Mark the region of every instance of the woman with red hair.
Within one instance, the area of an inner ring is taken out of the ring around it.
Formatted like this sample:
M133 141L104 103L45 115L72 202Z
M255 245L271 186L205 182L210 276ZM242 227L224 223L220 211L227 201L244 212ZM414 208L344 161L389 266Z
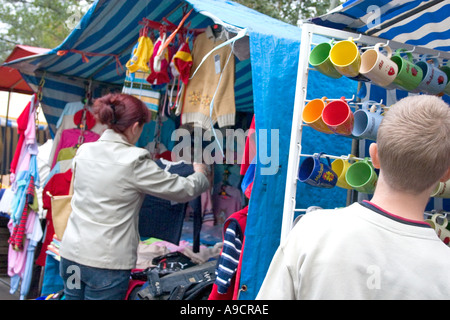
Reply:
M72 211L64 235L61 240L60 254L61 258L60 270L65 286L65 296L67 300L90 299L110 299L119 300L125 298L131 269L135 268L139 238L138 231L138 222L139 210L146 194L177 202L186 202L196 197L209 188L204 164L194 164L195 173L185 178L171 174L161 169L151 159L147 150L135 147L145 123L150 120L150 112L142 101L132 96L123 94L110 94L95 100L93 110L97 119L108 127L98 141L81 145L73 161L74 181L74 191L72 201Z

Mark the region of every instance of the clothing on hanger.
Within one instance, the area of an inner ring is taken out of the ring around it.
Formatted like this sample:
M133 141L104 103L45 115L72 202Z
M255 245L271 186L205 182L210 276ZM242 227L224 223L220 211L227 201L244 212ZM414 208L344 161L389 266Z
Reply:
M11 245L9 246L8 257L8 276L11 278L10 283L10 294L14 294L20 286L20 300L24 300L29 292L33 272L34 258L34 251L42 237L43 233L37 213L31 209L24 230L25 237L24 238L23 250L19 251L13 249ZM12 231L13 226L11 220L7 227Z
M40 266L45 266L47 246L51 243L54 233L55 233L53 225L51 203L51 197L46 193L49 192L52 196L64 195L68 195L72 176L72 170L70 169L65 172L56 174L52 176L44 188L43 193L43 208L47 210L46 221L46 231L41 250L36 260L36 264Z
M23 154L24 143L25 145L34 139L36 131L34 127L30 128L30 122L34 124L35 118L35 110L38 103L37 97L34 93L30 101L20 115L17 120L17 130L19 135L19 139L16 148L10 167L11 173L13 174L11 177L11 181L13 181L15 172L18 165L21 154Z
M157 120L151 121L145 124L143 130L139 139L135 146L145 148L150 151L154 151L154 145L151 149L149 144L156 141L162 144L159 154L166 150L171 151L175 145L175 141L172 141L171 137L173 132L176 128L175 122L170 118L164 117L161 122L161 127Z
M242 209L242 195L239 189L228 185L223 187L225 194L217 193L213 194L212 199L213 207L213 211L216 225L222 225L233 213L238 211Z
M223 229L223 247L219 259L217 269L217 276L208 300L231 300L236 298L237 290L239 283L239 278L236 274L241 263L241 259L244 242L248 211L248 205L242 209L232 214L225 223Z
M55 153L51 167L53 168L57 161L57 158L60 150L66 148L70 147L74 147L78 145L80 141L79 139L82 133L84 139L84 143L92 142L97 141L100 137L100 135L92 131L88 130L84 130L76 128L71 129L66 129L62 132L60 140L56 148Z
M67 147L69 148L64 148L59 150L57 157L57 162L65 160L70 160L74 158L76 154L77 150L77 148L75 147Z
M213 52L204 62L193 77L192 76L206 55L224 41L215 38L209 26L204 33L198 35L195 39L192 52L193 64L191 70L191 77L186 87L184 89L182 105L182 123L194 123L206 129L210 129L212 124L218 123L219 127L230 126L235 125L235 115L236 111L235 104L234 82L235 74L234 76L235 62L234 57L229 58L232 54L230 46L225 46ZM210 114L210 105L214 96L213 112L211 121Z
M53 139L53 144L50 153L48 161L49 161L49 165L52 169L54 165L54 159L59 154L55 151L59 145L61 138L62 133L67 129L73 129L78 127L75 123L75 114L84 108L85 104L81 101L71 102L67 103L63 111L58 120L57 125L57 130ZM97 121L93 127L89 130L100 135L106 130L107 126ZM92 108L88 105L87 108L89 110Z

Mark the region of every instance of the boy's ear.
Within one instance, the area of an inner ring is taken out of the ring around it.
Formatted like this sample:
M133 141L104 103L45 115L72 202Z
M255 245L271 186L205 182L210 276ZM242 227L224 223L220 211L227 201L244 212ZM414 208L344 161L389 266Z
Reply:
M378 153L378 148L376 143L372 143L369 148L369 153L371 157L372 163L375 169L380 169L380 165Z
M444 174L439 181L441 182L445 182L449 180L450 180L450 168L448 168L446 172Z

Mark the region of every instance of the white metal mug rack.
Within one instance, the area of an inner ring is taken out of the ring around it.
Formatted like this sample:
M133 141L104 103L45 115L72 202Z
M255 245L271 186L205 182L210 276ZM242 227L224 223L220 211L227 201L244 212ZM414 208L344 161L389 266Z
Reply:
M302 149L302 114L307 95L307 88L309 68L309 56L311 49L313 35L321 35L336 40L345 40L351 37L358 44L363 44L365 49L368 46L373 46L378 43L384 43L390 47L393 51L400 48L406 49L409 52L421 55L426 54L439 59L450 60L450 53L411 45L381 38L343 31L315 25L308 23L302 24L302 31L295 98L292 122L292 126L287 173L285 195L282 221L281 240L285 239L292 228L294 221L294 215L296 211L304 213L305 209L296 209L296 201L297 177Z

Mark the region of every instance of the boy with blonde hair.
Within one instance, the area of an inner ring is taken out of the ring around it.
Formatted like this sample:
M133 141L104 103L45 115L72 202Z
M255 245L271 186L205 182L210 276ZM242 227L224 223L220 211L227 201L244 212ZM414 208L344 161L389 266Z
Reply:
M427 95L406 97L390 107L379 128L377 142L370 145L370 154L374 167L380 169L376 190L371 200L353 204L343 209L331 210L319 210L308 213L296 224L286 240L282 242L273 259L259 293L256 299L450 299L450 248L439 239L434 230L424 220L424 211L432 191L438 182L450 180L450 108L441 98Z

